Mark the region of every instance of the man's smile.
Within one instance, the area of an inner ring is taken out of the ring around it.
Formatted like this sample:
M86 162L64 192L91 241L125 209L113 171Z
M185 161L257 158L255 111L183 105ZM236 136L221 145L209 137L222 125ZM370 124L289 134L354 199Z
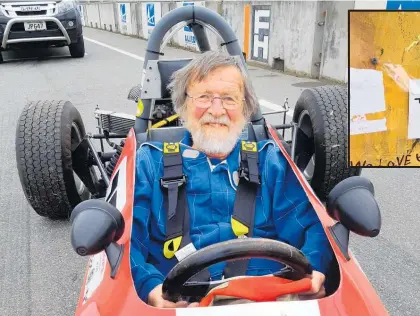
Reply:
M218 123L206 123L203 125L207 125L213 127L227 127L227 126L226 124Z

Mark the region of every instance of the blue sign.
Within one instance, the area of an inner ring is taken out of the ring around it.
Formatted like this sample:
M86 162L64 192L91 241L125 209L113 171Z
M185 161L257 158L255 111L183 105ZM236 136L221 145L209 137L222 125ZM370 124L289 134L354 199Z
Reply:
M127 16L126 13L126 5L124 4L120 4L120 8L121 20L122 23L126 23Z
M398 0L388 0L387 2L386 9L389 10L420 10L420 0L402 0L404 1Z
M184 26L184 31L187 32L192 32L192 29L190 27L186 26ZM183 5L184 6L194 5L194 2L184 2Z
M155 9L154 4L152 4L148 3L146 7L147 15L147 25L150 26L154 27L155 25Z

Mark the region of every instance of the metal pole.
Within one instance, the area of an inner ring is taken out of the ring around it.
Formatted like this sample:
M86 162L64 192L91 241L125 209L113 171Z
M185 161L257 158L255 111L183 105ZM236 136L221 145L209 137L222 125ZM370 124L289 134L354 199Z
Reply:
M92 142L90 139L90 136L86 138L87 142L96 162L100 172L107 187L109 186L110 180L106 172L99 156L96 151Z
M197 44L201 52L209 51L211 50L210 43L209 43L207 35L203 26L197 23L191 23L189 26L192 30L197 41Z
M295 159L296 142L297 132L297 124L293 122L292 133L292 142L291 157L294 162Z

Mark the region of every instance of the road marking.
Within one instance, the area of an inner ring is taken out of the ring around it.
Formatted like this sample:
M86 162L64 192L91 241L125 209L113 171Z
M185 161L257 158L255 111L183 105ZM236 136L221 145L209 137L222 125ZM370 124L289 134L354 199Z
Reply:
M277 104L275 104L271 102L264 99L260 99L258 100L260 104L260 105L265 107L269 109L275 111L284 109L283 108L283 107Z
M131 53L115 47L84 36L84 39L88 41L104 47L115 51L132 58L142 61L144 61L144 57L134 54ZM274 111L281 110L283 109L283 107L277 104L275 104L271 102L264 99L259 99L259 101L260 105Z
M88 41L89 41L98 45L102 46L120 53L138 60L143 61L144 61L144 58L135 54L133 54L123 50L117 48L106 44L86 37L83 38Z

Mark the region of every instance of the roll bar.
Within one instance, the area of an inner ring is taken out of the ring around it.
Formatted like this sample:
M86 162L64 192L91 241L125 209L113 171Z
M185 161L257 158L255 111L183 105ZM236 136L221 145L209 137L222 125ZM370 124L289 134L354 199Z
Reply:
M210 25L218 32L224 41L222 45L226 46L228 53L233 56L239 56L243 64L246 71L247 71L246 63L240 46L237 37L227 22L218 14L210 9L193 5L191 6L186 6L175 9L163 16L154 28L149 38L145 56L143 71L143 77L146 70L149 60L158 60L161 55L163 55L160 51L161 43L168 31L178 23L185 22L191 27L196 38L198 46L201 52L210 50L210 46L203 25ZM135 128L136 133L146 132L151 109L151 99L142 100L144 107L143 113L138 117L136 117ZM263 124L263 117L259 105L257 111L251 118L252 124Z

